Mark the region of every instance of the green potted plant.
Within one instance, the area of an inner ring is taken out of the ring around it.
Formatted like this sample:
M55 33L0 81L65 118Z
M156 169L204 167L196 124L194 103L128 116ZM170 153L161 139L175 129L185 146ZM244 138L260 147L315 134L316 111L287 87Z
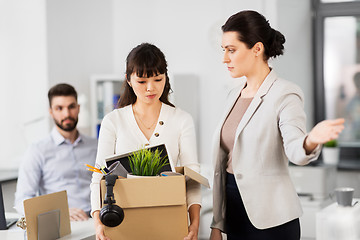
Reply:
M129 155L129 163L131 170L131 175L128 175L128 177L132 175L135 176L156 176L160 174L162 168L170 163L169 162L167 155L163 157L160 156L162 152L157 149L155 151L151 151L150 149L143 148L137 151L136 151Z
M325 147L334 148L338 146L338 143L336 139L332 139L334 140L331 140L327 142L323 145Z
M328 165L337 165L339 161L340 155L340 150L338 146L338 143L336 139L334 139L325 143L323 146L322 152L323 162Z

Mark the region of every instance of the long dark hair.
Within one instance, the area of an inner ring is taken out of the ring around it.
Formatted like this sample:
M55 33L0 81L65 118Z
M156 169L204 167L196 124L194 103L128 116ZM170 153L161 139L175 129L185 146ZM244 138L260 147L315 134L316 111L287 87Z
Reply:
M156 76L160 74L165 74L166 80L163 92L159 100L164 103L174 107L174 105L169 102L168 98L171 88L167 70L167 62L163 53L158 47L149 43L142 43L131 50L127 57L126 62L126 81L124 81L122 88L123 93L122 93L118 103L118 109L128 105L135 103L137 98L133 90L128 83L130 80L132 74L135 73L139 77L147 77L145 78Z
M233 31L238 33L238 37L239 41L244 42L250 50L257 42L262 42L265 48L264 55L264 60L266 61L272 57L276 57L283 54L284 48L285 38L283 34L276 30L271 27L269 23L264 16L257 12L249 10L245 10L237 13L231 16L222 27L222 31L225 32Z

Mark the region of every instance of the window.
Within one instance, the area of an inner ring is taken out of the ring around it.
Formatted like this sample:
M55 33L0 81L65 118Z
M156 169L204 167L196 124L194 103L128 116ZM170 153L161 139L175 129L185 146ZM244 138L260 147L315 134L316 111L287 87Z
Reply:
M314 32L315 42L314 46L315 54L315 120L318 122L324 119L331 119L343 116L346 120L345 129L342 133L339 139L339 144L341 148L341 159L355 160L356 159L360 161L360 1L330 0L314 0Z

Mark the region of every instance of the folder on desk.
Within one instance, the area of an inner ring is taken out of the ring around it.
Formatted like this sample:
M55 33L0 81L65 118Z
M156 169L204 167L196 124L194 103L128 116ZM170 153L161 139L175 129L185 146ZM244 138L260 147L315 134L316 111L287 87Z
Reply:
M70 220L69 210L66 191L62 191L53 193L32 198L23 201L27 228L27 240L37 240L39 236L38 227L43 227L38 224L43 223L45 219L49 219L56 224L57 212L59 212L59 236L62 237L71 233ZM51 227L57 231L56 226Z

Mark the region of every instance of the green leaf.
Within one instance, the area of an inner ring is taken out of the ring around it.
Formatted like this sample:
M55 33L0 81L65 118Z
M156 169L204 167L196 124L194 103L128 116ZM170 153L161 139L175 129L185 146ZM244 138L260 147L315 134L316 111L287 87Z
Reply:
M337 147L337 141L338 140L335 139L331 140L325 143L324 146L325 147Z
M137 151L130 154L128 158L129 160L130 167L133 175L146 176L155 176L159 174L163 166L168 165L168 159L167 155L163 157L161 157L162 152L157 149L154 152L149 149L142 148Z

